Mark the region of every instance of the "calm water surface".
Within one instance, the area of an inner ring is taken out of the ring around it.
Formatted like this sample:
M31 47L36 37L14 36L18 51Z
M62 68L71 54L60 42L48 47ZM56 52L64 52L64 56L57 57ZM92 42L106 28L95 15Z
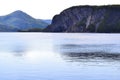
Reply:
M120 34L92 34L84 33L86 34L79 33L71 34L73 33L66 34L68 33L52 33L54 34L48 33L0 33L0 80L120 80Z

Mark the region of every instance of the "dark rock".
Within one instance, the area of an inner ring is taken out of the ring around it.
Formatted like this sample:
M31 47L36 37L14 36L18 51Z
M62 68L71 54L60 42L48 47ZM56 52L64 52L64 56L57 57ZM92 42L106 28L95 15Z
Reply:
M54 16L52 21L51 25L50 25L44 30L47 32L110 32L108 33L113 32L120 32L120 5L109 5L105 6L75 6L67 9L63 11L59 14Z

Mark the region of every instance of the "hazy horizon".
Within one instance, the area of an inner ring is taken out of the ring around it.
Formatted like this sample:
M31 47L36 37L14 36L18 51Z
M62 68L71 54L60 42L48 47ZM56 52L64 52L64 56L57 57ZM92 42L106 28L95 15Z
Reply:
M109 0L110 1L106 0L90 0L92 1L88 0L66 0L68 1L64 0L58 0L60 1L54 0L49 0L51 1L45 0L44 1L38 0L19 0L21 1L15 0L0 0L0 7L1 13L0 11L0 16L6 15L13 12L17 10L20 10L30 15L35 18L40 19L52 19L53 16L60 13L63 10L72 6L83 5L106 5L115 4L119 4L120 2L119 0L113 0L115 1Z

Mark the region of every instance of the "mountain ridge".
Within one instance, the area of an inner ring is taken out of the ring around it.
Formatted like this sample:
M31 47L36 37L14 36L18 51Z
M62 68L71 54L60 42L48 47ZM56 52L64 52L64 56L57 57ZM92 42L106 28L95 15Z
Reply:
M17 30L15 31L20 30L25 30L33 28L40 28L43 29L44 28L49 24L43 21L44 20L39 20L32 17L26 13L20 10L16 10L18 11L15 11L7 15L1 16L0 17L0 24L8 26L11 26L15 28Z

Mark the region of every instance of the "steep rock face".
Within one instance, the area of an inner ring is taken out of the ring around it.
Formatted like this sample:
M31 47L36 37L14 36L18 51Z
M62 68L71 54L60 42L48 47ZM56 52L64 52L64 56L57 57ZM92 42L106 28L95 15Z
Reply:
M65 10L58 15L55 15L53 18L51 25L48 26L45 30L45 31L54 32L120 32L120 6L118 5L109 5L107 6L77 6L69 8Z

